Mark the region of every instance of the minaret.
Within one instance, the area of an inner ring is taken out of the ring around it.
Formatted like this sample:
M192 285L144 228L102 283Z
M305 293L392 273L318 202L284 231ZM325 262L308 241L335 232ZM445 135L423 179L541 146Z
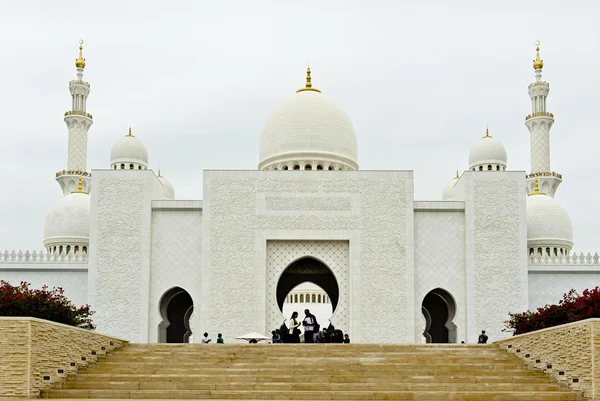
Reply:
M531 173L527 177L527 190L528 194L534 192L535 179L538 179L539 185L543 192L553 198L557 188L562 180L562 176L552 171L550 163L550 130L554 122L554 114L547 112L547 98L549 91L549 84L542 80L542 69L544 65L539 53L539 40L536 43L536 58L533 62L536 81L530 84L528 90L532 106L532 113L526 117L525 124L530 133L531 153Z
M88 82L83 81L83 74L86 63L82 56L83 40L80 40L79 55L75 62L77 73L77 79L70 81L69 88L72 98L72 105L70 110L65 113L64 120L69 130L68 147L68 160L67 169L56 173L56 178L60 185L64 195L70 194L78 189L78 177L83 177L83 190L89 193L91 181L87 170L87 139L88 131L92 124L92 115L86 112L86 103L90 90L90 86Z

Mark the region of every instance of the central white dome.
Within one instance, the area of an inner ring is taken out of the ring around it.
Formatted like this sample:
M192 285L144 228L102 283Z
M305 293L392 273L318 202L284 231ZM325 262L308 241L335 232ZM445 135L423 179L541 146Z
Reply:
M78 245L87 246L89 242L90 198L88 194L81 192L74 192L60 199L53 207L46 219L44 229L44 246L48 248L56 246L74 246Z
M347 114L333 101L318 91L311 89L299 91L282 102L270 115L264 125L260 139L259 155L260 159L259 169L307 169L336 169L354 170L358 169L357 158L357 140L355 131Z

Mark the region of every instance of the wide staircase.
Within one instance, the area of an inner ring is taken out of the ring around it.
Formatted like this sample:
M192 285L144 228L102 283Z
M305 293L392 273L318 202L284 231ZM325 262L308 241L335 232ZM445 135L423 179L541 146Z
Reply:
M577 394L568 391L553 383L541 372L529 370L522 361L493 345L408 345L286 344L233 345L172 344L129 344L79 371L51 389L43 392L41 396L50 398L161 399L315 400L462 400L466 401L503 400L542 401L577 400Z

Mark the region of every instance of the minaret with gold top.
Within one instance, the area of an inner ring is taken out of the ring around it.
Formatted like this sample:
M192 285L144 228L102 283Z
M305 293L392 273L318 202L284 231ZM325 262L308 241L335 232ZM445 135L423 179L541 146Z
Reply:
M65 196L77 190L78 186L79 177L83 177L83 190L89 193L91 180L87 171L87 141L88 131L92 124L92 115L87 112L87 98L90 91L90 87L89 83L83 80L83 74L86 63L83 57L83 40L79 41L79 57L75 60L75 64L77 71L77 79L69 82L69 89L72 99L72 105L69 111L65 112L64 119L69 131L68 144L68 160L67 169L57 172L56 177Z
M531 99L532 113L526 117L525 124L530 133L531 155L531 171L527 178L527 192L529 194L535 191L535 179L539 181L539 186L544 193L554 198L556 190L562 181L562 176L551 170L550 155L550 130L554 122L554 115L547 111L547 99L549 92L549 86L548 82L542 81L542 71L544 64L540 57L540 42L536 41L536 58L533 62L533 66L535 74L535 81L529 85L528 91Z

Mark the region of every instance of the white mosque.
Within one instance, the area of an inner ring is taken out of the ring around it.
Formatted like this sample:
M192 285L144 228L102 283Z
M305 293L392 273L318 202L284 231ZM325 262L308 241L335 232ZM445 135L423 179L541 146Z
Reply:
M502 330L509 314L557 302L565 291L596 286L600 280L600 257L573 253L573 227L567 211L553 199L563 177L550 168L550 130L555 119L546 106L550 85L543 81L539 45L533 66L536 80L528 86L533 111L524 119L531 138L531 172L509 169L505 147L487 132L469 151L469 168L444 187L441 201L414 200L413 171L372 171L359 169L357 137L347 113L312 84L309 68L305 85L279 104L266 120L260 139L258 169L235 171L203 170L203 200L177 200L168 179L149 169L148 151L132 129L112 147L109 166L87 170L87 136L94 119L85 106L91 87L83 78L85 65L80 44L76 79L68 83L73 103L63 118L68 128L68 167L55 175L65 196L51 208L46 220L42 252L17 251L0 253L0 278L12 282L29 281L34 286L61 286L76 304L91 304L98 330L134 342L198 342L202 332L223 333L226 342L243 333L254 331L266 333L280 326L292 310L319 309L321 325L331 325L351 334L353 342L475 342L479 331L486 328L492 341L510 335Z

